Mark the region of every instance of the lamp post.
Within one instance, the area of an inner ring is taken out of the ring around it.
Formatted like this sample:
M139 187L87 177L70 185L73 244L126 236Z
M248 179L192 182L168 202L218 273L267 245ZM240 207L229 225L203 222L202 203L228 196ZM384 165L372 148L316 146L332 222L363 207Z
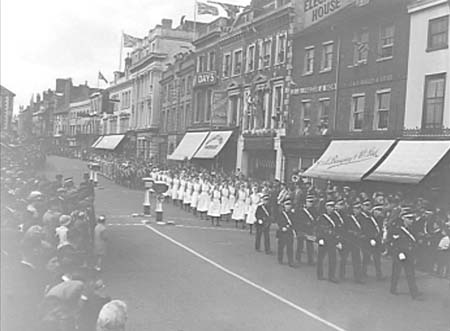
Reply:
M155 210L156 214L156 222L159 224L167 224L170 222L167 222L167 223L163 221L163 205L164 199L165 199L163 194L168 191L168 185L163 181L155 181L153 185L154 191L157 193L156 206Z
M148 177L141 178L144 182L145 186L145 190L143 206L143 212L144 216L151 216L151 211L150 194L155 191L153 189L154 184L154 180L152 178Z

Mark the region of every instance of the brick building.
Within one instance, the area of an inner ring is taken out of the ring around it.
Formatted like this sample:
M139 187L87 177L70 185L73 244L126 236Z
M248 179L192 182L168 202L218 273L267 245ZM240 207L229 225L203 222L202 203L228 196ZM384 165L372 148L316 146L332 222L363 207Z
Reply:
M15 94L4 87L0 85L0 129L3 131L11 131L11 125L13 113L13 109L14 101Z

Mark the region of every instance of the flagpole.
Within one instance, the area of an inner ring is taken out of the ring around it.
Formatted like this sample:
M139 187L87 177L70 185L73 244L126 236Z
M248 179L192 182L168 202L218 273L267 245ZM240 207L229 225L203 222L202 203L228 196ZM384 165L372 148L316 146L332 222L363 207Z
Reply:
M194 33L193 40L197 39L196 38L197 30L196 32L197 26L197 0L195 0L194 3L194 29L193 27Z
M123 29L121 32L120 44L120 48L119 63L119 72L121 72L122 59L123 53Z

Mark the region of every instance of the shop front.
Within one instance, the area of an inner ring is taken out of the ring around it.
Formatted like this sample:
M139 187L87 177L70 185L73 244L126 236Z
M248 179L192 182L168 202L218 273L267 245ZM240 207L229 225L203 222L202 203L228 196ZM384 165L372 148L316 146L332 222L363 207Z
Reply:
M244 143L243 154L245 154L247 162L247 169L246 173L248 177L263 180L272 180L276 178L277 162L277 152L275 149L274 137L244 137Z

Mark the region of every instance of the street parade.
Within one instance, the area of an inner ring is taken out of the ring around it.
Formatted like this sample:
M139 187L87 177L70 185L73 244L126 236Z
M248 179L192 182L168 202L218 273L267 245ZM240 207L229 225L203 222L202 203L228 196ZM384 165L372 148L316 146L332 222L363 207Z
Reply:
M449 0L176 0L91 1L63 2L22 0L2 2L0 118L0 331L295 331L450 331L450 88L448 71L450 61Z

